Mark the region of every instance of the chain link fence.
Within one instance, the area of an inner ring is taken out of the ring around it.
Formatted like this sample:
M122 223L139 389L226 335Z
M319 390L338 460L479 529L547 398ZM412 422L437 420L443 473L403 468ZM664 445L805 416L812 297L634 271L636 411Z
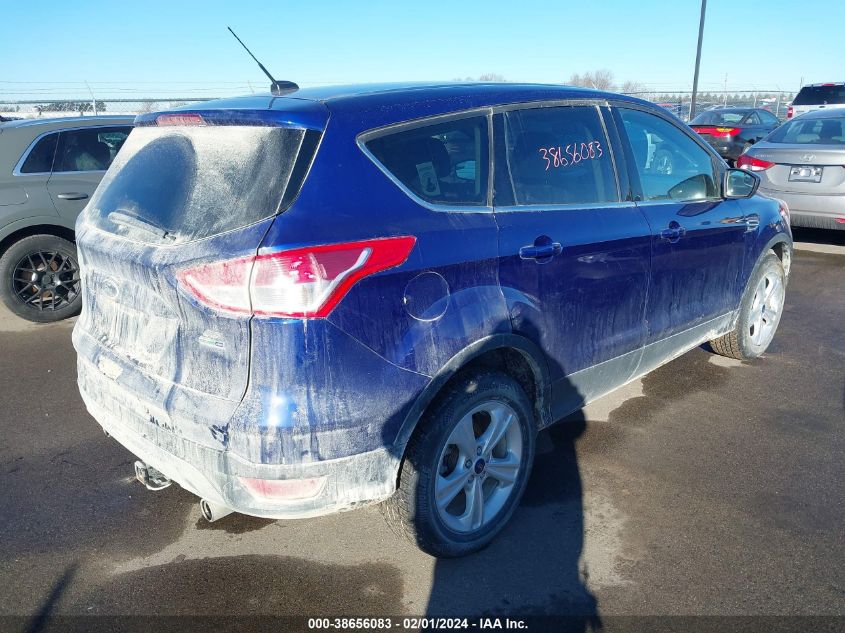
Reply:
M95 114L118 114L131 115L174 108L178 106L209 100L214 97L188 97L181 98L167 97L168 98L91 99L12 100L0 102L0 116L7 118L30 118L64 116L87 116ZM710 108L729 106L766 108L783 121L786 117L787 107L795 94L791 92L772 90L749 90L741 91L698 92L694 116ZM651 92L626 93L655 103L671 111L685 121L690 119L691 92Z
M692 92L636 92L626 93L655 103L671 111L684 121L688 121L706 110L721 107L749 107L762 108L770 111L782 121L786 119L787 109L796 93L777 90L750 90L746 91L709 91L697 93L695 112L690 112Z
M132 115L170 109L180 106L209 100L214 97L152 98L140 99L99 99L95 100L71 99L41 100L20 100L0 101L0 116L6 119L21 119L102 115Z

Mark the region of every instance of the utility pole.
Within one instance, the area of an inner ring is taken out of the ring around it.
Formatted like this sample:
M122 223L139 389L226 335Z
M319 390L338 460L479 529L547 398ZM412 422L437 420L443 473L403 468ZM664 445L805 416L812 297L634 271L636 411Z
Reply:
M706 9L706 0L702 0L701 7L701 11L698 38L696 58L694 76L690 107L689 120L691 120L695 115L696 100L697 94L702 43Z

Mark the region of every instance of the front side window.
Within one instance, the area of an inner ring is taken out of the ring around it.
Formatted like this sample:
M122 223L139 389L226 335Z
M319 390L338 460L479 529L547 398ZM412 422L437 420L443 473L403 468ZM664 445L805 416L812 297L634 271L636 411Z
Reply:
M620 108L619 112L629 141L634 163L639 176L644 200L692 200L718 197L717 181L711 155L675 124L656 115L638 110Z
M127 126L115 127L89 128L62 132L54 168L55 172L94 171L102 171L107 170L132 128Z
M561 106L524 109L520 109L504 113L505 125L506 165L502 166L506 170L516 205L543 205L596 204L619 201L618 192L611 154L598 111L593 106Z
M488 126L486 116L475 116L420 126L381 135L366 141L365 146L387 171L416 196L430 203L442 205L486 205L489 167Z
M44 173L48 173L52 170L59 132L44 135L35 145L29 153L21 167L20 172L25 174Z
M745 123L751 125L760 125L761 123L760 118L756 112L751 112L745 122Z

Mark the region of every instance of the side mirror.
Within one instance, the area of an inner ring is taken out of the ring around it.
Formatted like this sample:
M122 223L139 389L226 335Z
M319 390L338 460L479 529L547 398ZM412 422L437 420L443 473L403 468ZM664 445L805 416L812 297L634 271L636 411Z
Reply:
M723 196L727 199L733 199L750 198L756 193L760 183L760 179L757 175L742 169L731 168L725 171L723 186Z

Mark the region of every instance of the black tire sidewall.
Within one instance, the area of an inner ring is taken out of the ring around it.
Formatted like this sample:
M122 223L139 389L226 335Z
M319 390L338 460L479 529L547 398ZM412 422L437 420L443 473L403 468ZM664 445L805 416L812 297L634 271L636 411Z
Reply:
M438 544L438 556L460 556L480 549L489 544L508 522L519 503L529 479L535 451L536 433L532 407L527 396L518 383L507 375L497 372L487 372L458 382L433 408L423 423L433 425L411 458L416 461L415 470L418 474L416 490L416 529L423 531L424 541ZM439 459L445 444L454 427L463 416L480 403L486 401L500 401L509 406L517 413L523 441L523 463L513 493L496 517L478 531L468 534L455 532L446 527L439 515L434 502L434 491Z
M771 341L762 347L758 347L752 342L749 330L749 321L751 314L751 309L756 288L760 280L767 272L772 271L779 275L784 288L786 287L786 280L782 265L776 254L769 252L758 262L746 287L740 307L740 312L737 323L737 341L742 355L746 358L758 358L765 352ZM777 316L776 331L782 316L784 306L781 306Z
M28 321L44 323L58 321L78 314L81 308L81 293L67 305L55 310L46 310L42 311L26 305L15 297L14 282L14 271L18 264L26 255L42 251L56 251L72 259L78 265L78 256L74 243L54 235L43 234L26 237L14 243L5 251L0 259L0 298L9 310L18 316Z

